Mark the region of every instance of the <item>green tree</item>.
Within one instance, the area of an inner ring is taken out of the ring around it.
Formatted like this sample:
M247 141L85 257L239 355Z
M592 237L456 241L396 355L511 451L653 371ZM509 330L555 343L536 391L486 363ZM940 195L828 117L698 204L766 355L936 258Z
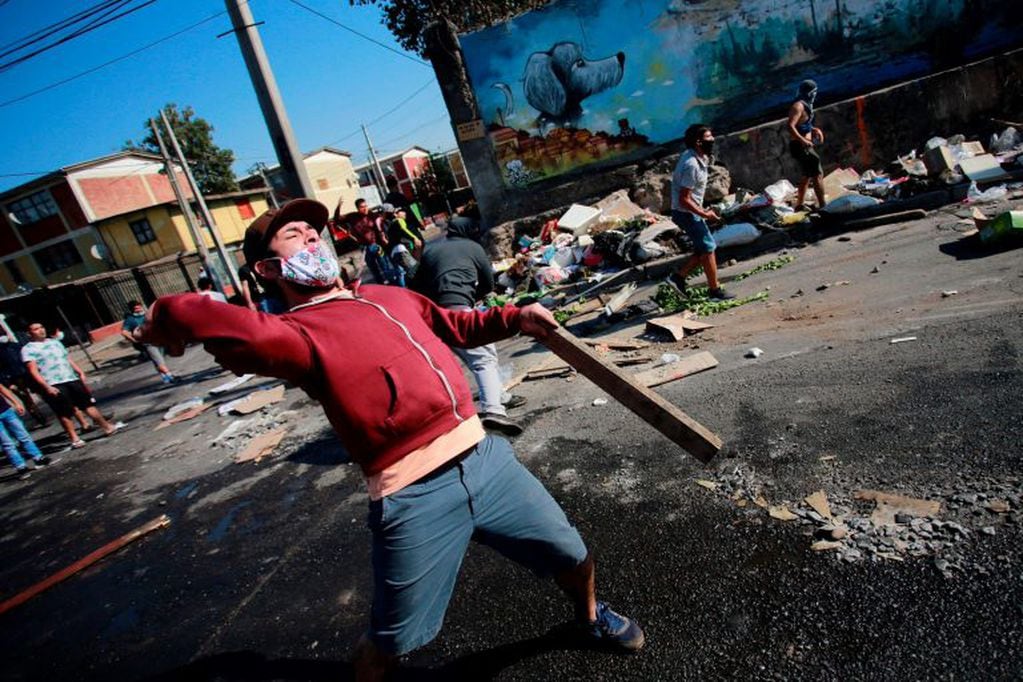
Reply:
M417 197L423 200L439 196L446 198L448 194L456 189L456 183L447 157L441 154L430 154L428 163L420 175L413 181Z
M203 118L196 116L194 111L189 105L179 109L175 103L169 103L164 110L184 155L188 161L197 184L203 194L214 194L238 190L238 184L231 168L235 158L231 150L218 147L213 140L213 126ZM125 150L142 151L159 154L159 146L147 121L144 125L147 134L138 141L127 141L124 146ZM159 112L155 112L154 118L162 129ZM164 141L173 157L173 150L165 136Z
M426 47L424 35L426 27L434 20L445 18L452 22L458 32L472 31L492 25L518 14L548 4L549 0L348 0L352 6L375 5L380 7L384 16L382 22L391 32L404 49L424 56Z

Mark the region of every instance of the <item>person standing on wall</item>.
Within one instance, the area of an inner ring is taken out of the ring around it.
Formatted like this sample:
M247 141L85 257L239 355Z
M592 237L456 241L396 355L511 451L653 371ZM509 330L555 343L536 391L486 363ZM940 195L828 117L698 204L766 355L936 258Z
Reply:
M708 177L708 166L714 143L713 131L704 124L693 124L687 128L684 138L687 149L681 156L672 176L672 220L687 236L692 243L693 253L679 271L670 275L667 282L684 294L687 288L686 276L698 266L702 266L708 282L709 298L721 301L735 298L721 288L717 277L716 244L708 225L707 220L719 221L720 217L715 211L704 208L702 204Z
M823 185L823 174L821 160L814 146L824 143L824 135L821 129L815 126L814 103L819 89L814 80L805 80L799 86L796 99L791 104L788 117L788 128L790 136L789 147L790 154L799 164L801 175L797 196L797 208L803 207L808 186L812 181L817 201L818 208L823 208L826 200Z

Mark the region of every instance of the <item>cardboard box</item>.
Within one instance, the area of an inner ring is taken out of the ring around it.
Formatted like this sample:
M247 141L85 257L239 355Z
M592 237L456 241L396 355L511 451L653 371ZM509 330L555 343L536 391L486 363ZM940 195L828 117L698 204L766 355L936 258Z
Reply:
M993 155L989 154L982 154L982 155L971 158L961 160L959 165L964 175L972 181L981 182L990 182L1008 177L1008 174L1002 169L1001 165Z
M937 176L946 170L952 170L957 165L955 159L950 150L947 146L942 145L928 150L923 156L924 163L930 176Z

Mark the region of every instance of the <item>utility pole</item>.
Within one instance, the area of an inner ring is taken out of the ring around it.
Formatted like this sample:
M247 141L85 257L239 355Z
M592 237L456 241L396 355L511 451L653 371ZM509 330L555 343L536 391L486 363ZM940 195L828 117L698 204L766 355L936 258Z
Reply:
M150 119L149 123L160 150L164 162L165 170L174 193L204 268L209 269L209 253L204 241L197 227L196 220L189 203L185 197L178 183L176 174L159 129L154 120Z
M266 57L260 37L247 0L225 0L226 6L274 146L288 192L292 198L315 198L313 187L305 168L302 155L298 147L272 72Z
M362 128L370 156L375 168L377 180L377 187L382 201L386 197L385 182L382 170L374 148L371 141L365 124L362 124Z
M184 170L186 178L202 214L205 223L211 235L220 260L236 295L241 292L241 285L236 269L227 254L224 244L203 196L194 178L187 160L183 153L165 112L161 110L161 118L175 153Z
M819 35L819 30L817 20L815 5L815 0L809 0L810 4L810 8L813 27L815 36Z

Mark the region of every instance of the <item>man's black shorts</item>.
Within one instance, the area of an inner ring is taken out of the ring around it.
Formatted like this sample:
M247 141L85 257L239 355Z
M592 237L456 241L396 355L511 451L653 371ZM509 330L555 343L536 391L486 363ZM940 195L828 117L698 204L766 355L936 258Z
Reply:
M813 147L809 147L796 140L790 140L789 145L789 150L791 155L799 164L802 177L816 177L823 174L821 161L816 151Z
M73 381L54 385L61 393L55 396L44 391L44 398L49 406L58 417L71 418L73 414L73 408L84 410L96 404L95 399L81 381Z

